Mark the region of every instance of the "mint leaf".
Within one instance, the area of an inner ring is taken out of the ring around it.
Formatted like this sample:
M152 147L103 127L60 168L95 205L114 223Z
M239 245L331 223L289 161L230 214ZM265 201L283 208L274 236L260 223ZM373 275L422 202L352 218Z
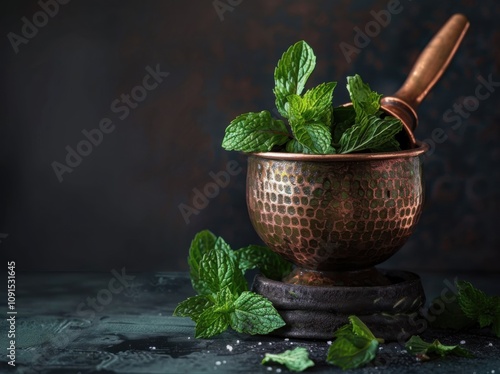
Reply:
M217 306L215 305L206 309L198 318L196 322L195 333L195 338L209 338L213 336L217 335L225 331L229 325L229 317L227 313L221 312L217 310Z
M214 249L204 255L200 264L200 277L205 281L207 286L212 293L216 293L227 287L234 293L237 294L248 289L246 281L240 269L236 267L232 258L226 251L214 248ZM222 238L218 238L215 246L224 247L223 240Z
M466 316L478 322L481 328L493 325L492 327L497 337L500 337L500 329L499 325L500 313L500 297L496 296L488 296L482 291L474 287L471 283L464 281L459 281L456 283L458 291L458 302L461 309Z
M274 72L275 86L274 91L276 98L276 106L278 110L283 117L288 118L288 112L285 107L287 101L287 97L292 94L301 95L307 80L314 69L316 62L316 58L311 47L304 41L299 41L289 48L281 57Z
M234 303L234 310L230 316L230 324L233 329L240 333L257 334L266 334L285 325L285 323L270 301L264 297L249 291L247 291L242 293Z
M200 278L199 269L199 265L203 255L213 249L216 241L216 236L208 230L203 230L195 235L195 236L191 243L189 251L188 262L190 269L190 276L193 289L200 294L208 294L210 291L205 281Z
M453 355L465 357L475 357L469 351L457 345L444 345L440 343L437 339L430 343L424 341L418 336L412 336L406 344L406 348L411 354L418 355L421 359L425 360L429 360L430 358L429 354L435 354L443 357L450 354Z
M262 364L266 364L272 362L274 362L285 365L289 370L299 372L303 371L308 368L314 366L314 362L309 358L309 354L306 348L301 347L297 347L292 350L287 350L281 353L277 354L266 353L264 359L262 360Z
M371 361L375 358L378 349L379 339L375 338L373 334L365 324L357 316L349 316L349 324L341 327L334 334L335 340L330 347L327 354L327 362L340 367L345 370L359 367Z
M380 99L382 95L370 89L369 85L363 82L360 76L357 74L354 76L347 76L347 87L357 118L363 113L370 115L376 115L380 107Z
M396 134L401 131L402 127L400 120L389 116L383 119L379 118L374 115L361 114L361 115L354 125L346 130L339 141L340 149L338 153L350 153L379 147L390 140Z
M173 316L189 317L196 322L199 318L202 313L208 308L214 305L214 302L208 296L202 295L196 295L198 296L191 297L179 303L174 311Z
M311 89L306 92L303 97L296 94L288 95L288 111L290 119L295 118L304 120L307 122L316 122L321 123L327 126L331 126L332 110L332 97L336 82L331 82L327 83L323 83L318 86Z
M313 154L327 154L331 148L331 134L330 130L327 126L317 123L306 124L302 122L295 123L291 122L292 130L297 141L306 148Z
M221 146L227 150L233 150L247 152L260 152L269 151L275 146L285 144L289 138L289 133L283 121L274 119L268 111L264 111L257 113L252 112L241 115L234 119L226 129L224 138Z
M295 139L290 139L286 144L286 149L285 147L286 152L292 153L296 153L311 154L311 153L308 148L305 147Z
M380 145L370 148L370 151L375 152L388 152L397 151L401 150L399 142L394 138L392 138Z
M268 278L276 280L280 280L291 272L292 268L292 264L268 248L263 246L251 245L238 250L235 252L237 259L236 261L239 265L240 269L244 272L251 269L258 268Z

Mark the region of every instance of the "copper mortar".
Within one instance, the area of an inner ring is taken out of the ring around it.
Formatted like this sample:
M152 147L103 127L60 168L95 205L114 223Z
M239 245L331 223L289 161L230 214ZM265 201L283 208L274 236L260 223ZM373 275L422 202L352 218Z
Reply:
M247 204L251 221L260 238L275 252L296 265L294 271L282 281L289 283L316 285L340 285L361 286L390 284L389 280L375 270L374 266L388 259L400 249L413 232L421 213L424 194L420 156L429 148L425 143L417 142L416 148L395 152L337 155L313 155L269 152L250 154L248 160L247 185Z

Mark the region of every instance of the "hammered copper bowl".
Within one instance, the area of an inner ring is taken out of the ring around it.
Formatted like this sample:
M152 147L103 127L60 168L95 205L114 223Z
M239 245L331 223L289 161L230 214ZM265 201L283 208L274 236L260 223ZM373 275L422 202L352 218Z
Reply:
M428 147L423 143L419 143L415 149L395 152L342 155L313 155L282 153L257 153L249 155L247 179L247 204L251 221L260 238L274 251L304 271L336 272L353 271L368 269L386 260L399 250L413 232L422 210L423 196L422 171L420 157Z

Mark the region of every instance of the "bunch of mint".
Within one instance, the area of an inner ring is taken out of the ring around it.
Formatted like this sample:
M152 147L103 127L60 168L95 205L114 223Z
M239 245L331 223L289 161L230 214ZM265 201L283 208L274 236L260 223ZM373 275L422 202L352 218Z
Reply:
M279 256L266 247L252 245L238 250L233 250L221 237L217 237L207 229L196 235L191 244L188 260L192 285L198 295L189 298L179 304L174 312L174 316L190 317L196 323L195 338L208 338L221 333L226 330L229 326L237 332L251 334L266 334L285 325L285 323L270 301L264 297L248 290L248 285L244 277L244 271L258 267L265 276L272 279L280 279L291 271L291 264L285 261Z
M245 113L234 119L226 129L222 145L224 149L248 152L283 151L294 153L317 154L343 154L364 151L380 152L400 150L400 145L394 136L402 130L401 121L396 118L382 115L380 108L381 95L371 90L359 75L347 77L347 88L353 105L333 108L332 103L333 92L336 86L336 82L323 83L302 93L306 83L316 64L316 58L311 47L304 41L299 41L288 49L280 59L274 73L275 83L274 93L276 98L276 106L280 114L288 120L290 131L282 120L273 118L268 111Z

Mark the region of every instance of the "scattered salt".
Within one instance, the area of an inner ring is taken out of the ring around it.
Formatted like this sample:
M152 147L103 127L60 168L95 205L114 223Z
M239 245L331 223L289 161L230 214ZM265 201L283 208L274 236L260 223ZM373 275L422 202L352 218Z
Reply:
M230 345L228 345L226 347L228 351L229 349L230 353L233 349L234 348Z
M220 364L221 366L221 361L216 361L215 364L219 366Z
M189 340L192 338L190 337L186 338Z
M494 345L490 342L490 343L487 345L491 347L492 346Z
M330 345L332 344L332 341L327 341L327 344Z
M148 347L152 350L156 350L156 347L152 346Z
M277 373L281 373L282 369L281 368L277 368L276 371Z
M267 367L268 372L269 371L272 371L273 370L272 367Z
M289 338L285 338L284 341L289 341Z
M262 345L262 342L258 342L258 345Z
M228 362L225 360L223 360L223 364L226 364Z
M466 341L464 340L462 340L461 339L460 344L462 344L462 345L466 343Z
M240 340L237 340L236 343L239 344L240 342Z

